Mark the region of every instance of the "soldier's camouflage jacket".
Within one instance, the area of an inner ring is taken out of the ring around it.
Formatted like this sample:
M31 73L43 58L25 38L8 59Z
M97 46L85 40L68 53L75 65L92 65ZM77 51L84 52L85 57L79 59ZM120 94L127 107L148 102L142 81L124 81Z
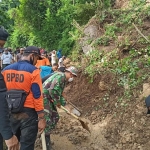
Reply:
M50 134L50 131L55 128L56 125L59 119L59 115L56 108L56 106L59 102L63 107L65 104L65 100L62 95L62 93L64 89L66 83L66 79L65 74L61 72L58 72L48 78L43 84L43 90L44 106L46 123L45 133L48 134Z

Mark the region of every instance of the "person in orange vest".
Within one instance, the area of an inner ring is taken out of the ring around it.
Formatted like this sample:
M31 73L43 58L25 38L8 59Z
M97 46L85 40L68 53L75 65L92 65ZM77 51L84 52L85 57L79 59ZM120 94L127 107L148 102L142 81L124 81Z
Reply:
M7 89L8 89L6 97L11 114L10 115L10 119L13 132L17 137L20 142L20 150L34 150L34 145L37 135L38 130L41 134L42 133L46 125L45 119L44 116L44 108L42 92L42 83L40 75L40 70L34 66L39 58L40 59L41 59L40 54L40 52L38 48L34 46L28 46L24 51L24 53L21 61L17 62L6 67L4 69L2 72L6 85Z
M47 55L45 51L44 53L41 54L41 58L43 58L41 60L37 60L37 62L35 66L38 68L40 68L42 66L50 66L50 64L49 59L45 56Z

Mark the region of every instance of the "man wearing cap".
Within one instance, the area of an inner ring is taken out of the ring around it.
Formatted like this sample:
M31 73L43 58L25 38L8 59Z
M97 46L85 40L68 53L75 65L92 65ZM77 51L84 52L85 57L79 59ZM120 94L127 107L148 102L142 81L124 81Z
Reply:
M18 141L16 137L17 136L14 136L10 125L9 116L9 112L7 102L5 98L6 96L6 86L4 81L3 76L0 71L0 150L4 149L3 148L3 139L4 139L9 150L19 150L19 146ZM0 49L2 49L7 39L8 35L8 34L5 30L5 29L0 27Z
M43 84L43 91L44 103L45 117L47 125L45 129L45 135L46 140L47 150L50 150L50 133L52 129L54 129L59 119L59 115L57 111L56 106L60 107L61 105L64 106L66 102L65 101L64 97L62 95L64 89L66 84L66 82L72 82L74 77L78 76L77 75L77 70L74 66L70 66L72 67L67 68L65 72L64 73L60 72L57 72L55 73L46 80Z
M34 46L30 46L25 49L25 50L21 61L17 62L6 67L3 69L2 73L4 77L8 91L9 92L13 90L15 92L19 92L19 90L23 90L26 94L26 96L25 100L23 104L23 108L18 112L14 112L14 108L16 107L15 102L17 99L12 100L12 103L8 103L8 105L11 110L11 117L10 115L11 125L14 133L17 137L20 142L20 150L34 150L34 145L36 138L38 129L40 133L42 133L46 125L44 117L44 110L42 92L42 84L40 76L40 70L38 69L34 66L39 58L40 59L41 59L40 54L40 52L38 48ZM20 101L19 105L20 107L22 101Z

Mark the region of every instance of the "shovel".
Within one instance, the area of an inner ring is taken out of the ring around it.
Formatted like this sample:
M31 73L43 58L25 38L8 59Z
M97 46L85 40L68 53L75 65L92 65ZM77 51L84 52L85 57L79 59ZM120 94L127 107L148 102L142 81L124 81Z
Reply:
M42 146L42 150L47 150L46 143L45 135L45 131L43 131L41 135L41 133L38 133L37 137L37 141L38 139L39 141L41 136Z
M69 101L67 101L70 105L76 109L81 113L83 111L80 109L71 102Z
M43 150L47 150L46 145L45 134L44 130L42 134L41 133L42 144L42 148Z
M61 110L62 109L68 113L68 114L72 116L76 119L79 120L83 128L86 129L90 134L91 132L88 126L88 122L84 122L83 120L72 113L69 112L65 107L61 106Z

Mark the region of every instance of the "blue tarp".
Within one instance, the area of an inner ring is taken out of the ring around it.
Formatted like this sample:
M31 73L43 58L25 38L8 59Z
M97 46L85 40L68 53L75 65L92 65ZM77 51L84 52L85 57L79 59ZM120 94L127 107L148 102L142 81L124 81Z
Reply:
M40 72L41 78L43 78L48 75L49 75L54 72L52 69L52 67L46 66L42 66L40 67L41 71L41 74Z

